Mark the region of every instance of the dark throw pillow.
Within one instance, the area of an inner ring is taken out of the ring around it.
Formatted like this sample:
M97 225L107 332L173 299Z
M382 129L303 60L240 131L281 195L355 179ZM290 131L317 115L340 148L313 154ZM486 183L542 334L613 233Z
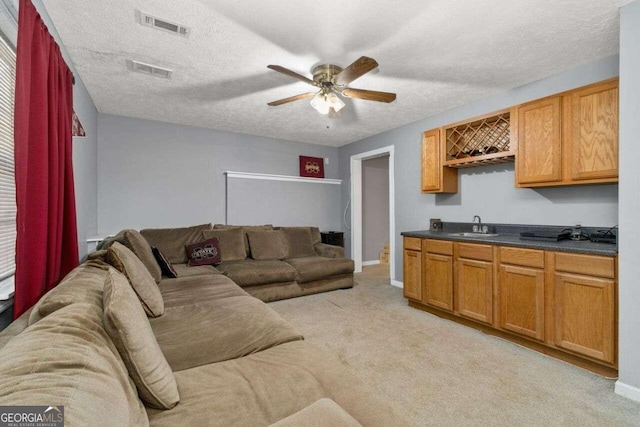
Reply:
M186 245L186 251L189 259L188 264L189 266L216 265L220 264L221 260L221 255L220 246L218 238L214 237L209 239Z
M158 248L154 246L152 249L153 254L163 274L168 277L173 278L177 278L177 274L170 262Z

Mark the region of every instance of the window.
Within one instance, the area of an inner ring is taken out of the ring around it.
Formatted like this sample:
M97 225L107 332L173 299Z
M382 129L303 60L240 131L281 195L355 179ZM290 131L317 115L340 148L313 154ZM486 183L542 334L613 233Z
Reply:
M15 69L16 56L13 49L0 34L0 280L12 276L15 270L16 211L14 167L14 144L13 127L14 105Z

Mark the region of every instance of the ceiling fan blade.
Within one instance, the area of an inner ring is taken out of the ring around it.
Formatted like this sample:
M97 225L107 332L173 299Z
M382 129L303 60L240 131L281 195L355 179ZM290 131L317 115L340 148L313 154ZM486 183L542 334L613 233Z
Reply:
M394 93L383 92L358 89L353 89L349 88L342 91L342 95L349 98L354 98L373 101L389 103L394 101L396 98L396 94Z
M267 68L271 69L278 72L294 78L309 84L316 86L318 84L312 80L299 74L281 66L277 65L268 65Z
M310 92L302 94L301 94L282 99L271 102L268 103L269 106L278 106L287 103L299 100L310 98L316 95L316 92Z
M378 67L378 63L372 58L362 56L340 72L335 77L335 84L342 86L346 85L367 73Z

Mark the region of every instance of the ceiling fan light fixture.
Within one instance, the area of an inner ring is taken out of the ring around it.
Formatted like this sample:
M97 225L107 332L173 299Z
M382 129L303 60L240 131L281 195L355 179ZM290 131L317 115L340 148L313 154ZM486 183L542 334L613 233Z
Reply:
M335 93L331 92L327 94L320 92L313 97L310 102L311 106L315 109L321 114L329 114L331 107L337 112L341 110L345 105L345 104Z
M317 110L320 114L324 114L324 115L328 114L331 106L327 100L326 95L322 93L318 93L311 99L310 103L313 108Z

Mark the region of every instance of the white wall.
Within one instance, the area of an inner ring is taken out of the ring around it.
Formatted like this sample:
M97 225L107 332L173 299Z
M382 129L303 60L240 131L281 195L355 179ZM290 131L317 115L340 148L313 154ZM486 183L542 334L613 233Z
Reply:
M389 145L395 145L395 216L397 237L395 250L396 264L395 280L402 281L402 240L398 234L403 231L428 229L429 218L440 218L444 221L471 222L474 215L481 215L483 222L561 225L581 224L591 226L612 226L618 224L618 186L613 184L594 186L577 186L561 188L527 189L516 189L514 183L514 164L508 164L472 168L459 170L460 187L458 193L453 195L427 195L420 192L420 157L421 135L424 131L602 80L617 76L619 67L618 56L612 56L601 61L574 69L443 113L339 148L341 177L343 181L342 200L342 210L346 207L349 191L350 156ZM345 232L346 248L350 254L350 236Z
M640 228L639 224L640 212L640 173L638 169L638 146L640 129L640 1L636 1L621 8L620 67L620 203L619 219L620 223L619 256L619 379L616 385L616 392L636 400L640 401L640 317L638 310L640 306L640 264L637 259L640 252Z
M41 0L32 0L32 1L52 35L60 46L62 54L75 77L75 84L73 88L74 108L86 132L86 138L73 137L73 163L76 201L79 254L81 259L87 255L87 238L96 234L97 230L97 143L98 139L97 122L98 115L97 110L90 95L85 87L49 17Z
M363 261L372 261L379 260L379 252L383 250L385 244L389 242L389 155L362 161L362 219L363 223L362 234L363 249L362 247Z
M125 228L161 227L187 225L208 222L224 222L225 210L224 202L225 192L223 172L228 171L250 172L299 176L299 155L329 158L329 164L325 164L325 178L338 178L338 148L299 143L131 118L100 114L98 121L99 142L98 169L98 228L100 233L113 233ZM262 212L268 218L265 204L249 197L244 203L252 208L257 223ZM304 215L294 198L288 200L284 206L278 206L298 215ZM335 205L330 207L336 228L340 223L338 194L335 199Z

